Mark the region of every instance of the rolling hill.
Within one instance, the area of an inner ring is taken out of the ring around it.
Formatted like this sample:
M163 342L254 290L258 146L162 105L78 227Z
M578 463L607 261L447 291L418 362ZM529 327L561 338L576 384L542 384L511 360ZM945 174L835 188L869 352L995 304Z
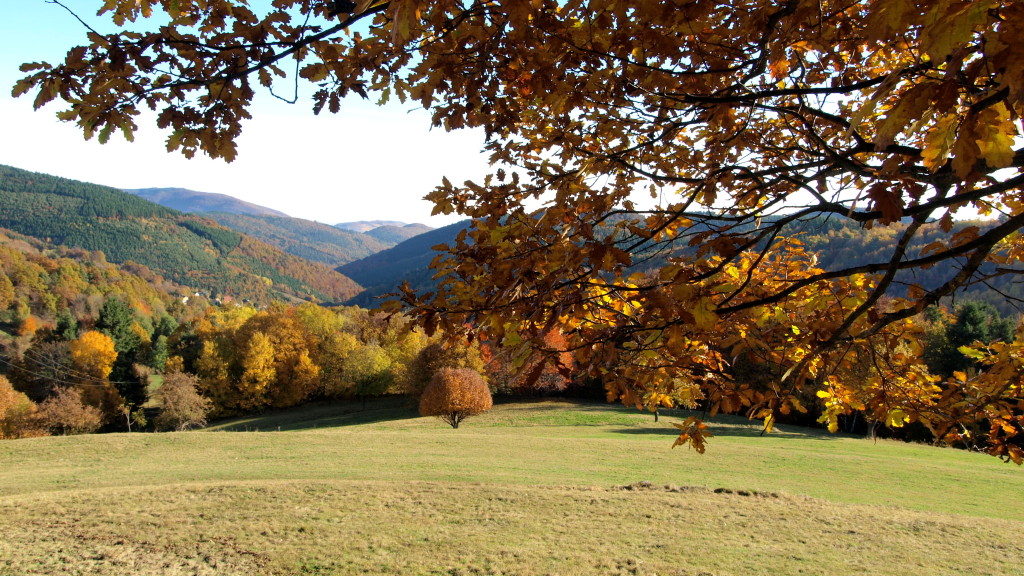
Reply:
M257 216L270 216L287 217L287 214L262 206L240 200L224 194L201 192L180 188L147 188L143 189L127 189L123 191L140 197L157 204L187 213L221 212Z
M209 219L182 213L116 189L0 166L0 226L60 245L102 252L113 263L136 262L177 283L221 295L264 303L277 299L309 299L338 303L350 298L362 290L355 282L324 265L310 262L248 236L226 228Z
M367 232L383 226L400 227L407 224L397 221L376 220L374 221L362 221L346 222L335 224L335 227L344 230L361 233Z
M365 232L363 234L377 239L391 246L398 244L413 237L429 232L435 229L425 225L416 223L418 224L394 225L389 225L381 226Z

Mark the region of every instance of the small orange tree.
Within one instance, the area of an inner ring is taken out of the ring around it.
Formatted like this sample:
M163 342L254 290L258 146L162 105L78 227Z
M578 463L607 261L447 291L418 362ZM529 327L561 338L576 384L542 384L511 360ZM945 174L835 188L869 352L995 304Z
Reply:
M493 404L490 391L482 376L476 371L466 368L443 368L435 374L421 396L419 409L422 416L435 416L457 429L460 422L469 417L490 410Z
M38 408L25 394L15 390L9 380L4 376L0 374L0 439L11 438L18 438L41 435L45 433L40 429L36 413Z
M60 388L54 395L39 405L39 412L41 420L46 427L54 434L69 435L93 433L100 429L103 424L103 414L100 409L84 402L82 391L76 388Z

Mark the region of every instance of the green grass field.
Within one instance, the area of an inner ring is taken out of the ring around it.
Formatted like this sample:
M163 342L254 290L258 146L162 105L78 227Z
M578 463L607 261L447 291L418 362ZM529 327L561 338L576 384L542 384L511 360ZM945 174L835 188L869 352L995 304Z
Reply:
M500 574L786 575L791 574L957 574L1024 575L1024 470L983 455L889 441L879 442L787 427L767 436L743 419L720 418L707 454L670 448L679 414L667 413L655 424L652 415L613 405L559 402L503 404L454 431L394 400L362 404L325 405L221 423L205 431L161 434L119 434L4 441L0 451L0 575L47 574L113 575Z

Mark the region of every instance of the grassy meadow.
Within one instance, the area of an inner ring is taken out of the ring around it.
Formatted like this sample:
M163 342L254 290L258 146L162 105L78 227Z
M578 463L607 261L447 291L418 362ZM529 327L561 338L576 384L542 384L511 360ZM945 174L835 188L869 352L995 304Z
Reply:
M1024 575L1024 470L983 455L890 441L877 442L785 426L768 436L743 419L718 418L707 454L670 448L679 414L668 412L655 424L652 415L614 405L550 401L501 405L453 430L434 419L420 418L401 401L387 400L367 404L316 405L297 410L225 422L197 432L59 437L0 442L0 575L298 575L315 574L532 575L611 574L713 576L760 574L957 574Z

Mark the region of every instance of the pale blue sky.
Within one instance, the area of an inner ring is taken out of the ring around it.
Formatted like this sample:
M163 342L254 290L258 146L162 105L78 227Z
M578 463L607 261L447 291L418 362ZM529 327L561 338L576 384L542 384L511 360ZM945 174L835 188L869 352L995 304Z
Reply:
M267 96L258 98L252 121L248 122L239 141L239 158L231 164L198 156L193 161L164 149L165 134L143 116L134 144L115 134L107 145L85 140L75 126L59 122L53 116L59 104L32 111L32 97L11 98L11 85L22 76L17 67L24 61L61 61L66 50L84 40L83 27L61 7L42 0L5 0L0 7L0 127L0 164L121 188L176 187L227 194L299 217L332 224L346 221L387 219L441 226L459 218L430 218L431 205L421 198L446 176L454 183L482 177L488 167L479 150L484 139L481 132L431 130L428 113L410 106L392 105L381 108L354 98L346 101L341 114L313 116L308 99L312 91L307 88L296 105L287 105ZM113 23L95 16L101 0L64 0L66 4L102 32L113 30Z

